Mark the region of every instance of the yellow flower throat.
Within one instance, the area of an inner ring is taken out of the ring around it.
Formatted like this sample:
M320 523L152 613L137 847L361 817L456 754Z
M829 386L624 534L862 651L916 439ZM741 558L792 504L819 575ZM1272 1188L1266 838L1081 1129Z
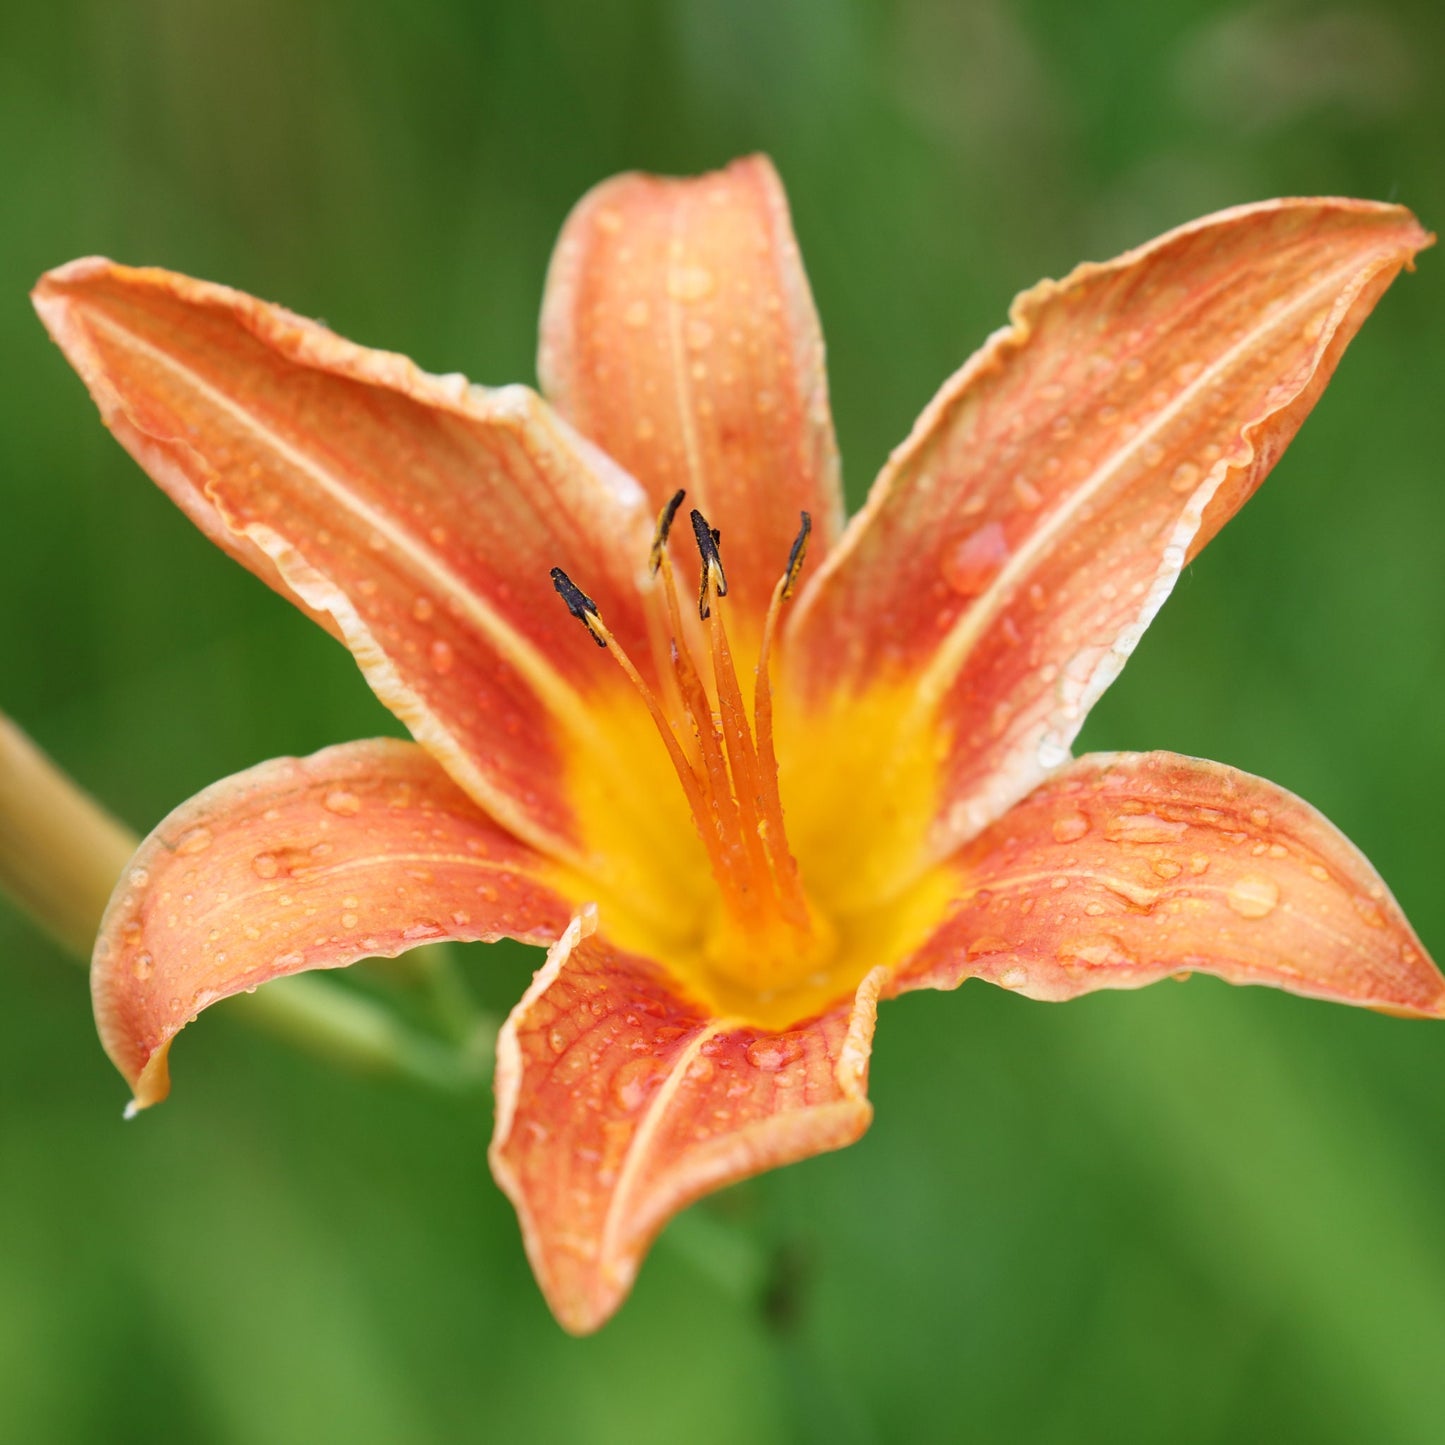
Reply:
M802 569L811 524L807 513L771 597L756 649L756 679L750 700L744 696L720 600L728 595L717 535L698 510L689 514L702 563L697 613L709 677L694 662L666 543L684 494L678 491L661 514L650 558L662 605L656 690L649 685L587 597L559 568L551 576L563 602L614 660L622 685L591 700L588 722L594 746L567 779L589 855L601 861L592 879L558 879L569 896L598 900L604 933L621 946L658 960L716 1011L775 1028L798 1021L849 992L874 965L899 961L937 923L956 889L951 873L917 867L936 792L934 759L886 756L908 689L883 684L828 710L803 710L789 700L776 720L770 669L779 618ZM631 807L597 764L598 752L626 759Z

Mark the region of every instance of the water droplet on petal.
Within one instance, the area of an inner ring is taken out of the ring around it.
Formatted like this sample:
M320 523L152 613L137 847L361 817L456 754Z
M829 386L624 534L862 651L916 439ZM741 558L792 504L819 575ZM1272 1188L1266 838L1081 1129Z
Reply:
M276 877L280 870L280 863L274 854L266 853L261 853L254 856L251 862L252 871L260 878L269 879Z
M1175 841L1188 831L1187 822L1166 819L1153 814L1143 813L1139 814L1118 814L1109 818L1105 825L1105 832L1111 841L1135 843L1154 843Z
M641 1056L627 1061L619 1067L612 1079L612 1092L618 1104L627 1112L633 1112L641 1107L661 1083L666 1070L662 1061L650 1056Z
M1159 858L1152 863L1153 870L1158 876L1167 880L1179 876L1182 871L1182 865L1170 858Z
M1186 495L1195 489L1201 476L1200 468L1194 462L1184 461L1175 468L1169 483L1171 490L1177 494Z
M428 652L429 660L434 671L440 674L445 674L452 668L455 658L454 651L448 643L440 639L436 639L431 642Z
M140 951L133 960L132 969L133 974L137 981L145 981L152 976L154 962L153 955L148 951Z
M802 1039L795 1035L783 1034L776 1036L766 1036L758 1038L748 1045L746 1052L749 1060L756 1068L771 1072L775 1072L800 1059L804 1052Z
M136 867L130 871L129 880L132 886L136 888L145 888L149 882L150 875L148 870L144 867Z
M412 617L419 622L427 622L434 614L435 609L432 600L425 596L418 596L414 601L412 608Z
M356 928L359 922L359 916L354 912L347 911L342 913L340 921L343 928L349 930Z
M1057 955L1064 964L1083 964L1093 968L1133 966L1138 960L1120 939L1112 935L1098 934L1075 940L1069 940L1060 944Z
M981 594L1008 559L1009 551L1003 527L998 521L992 521L979 528L945 554L942 564L943 578L957 593L966 598Z
M180 836L176 844L176 853L183 855L194 855L204 851L211 846L213 839L211 831L203 825L189 830Z
M1015 989L1025 986L1028 981L1028 973L1024 968L1017 966L1011 966L998 975L997 983L1002 987Z
M1052 832L1055 840L1061 843L1068 843L1078 840L1088 833L1091 823L1086 815L1078 811L1070 811L1055 818L1052 824Z
M669 271L666 284L668 293L675 300L686 303L698 301L710 294L715 287L713 273L704 267L693 265L676 266Z
M1278 885L1271 879L1258 875L1245 875L1237 880L1226 893L1226 902L1230 909L1243 918L1254 920L1264 918L1273 912L1279 901L1280 893Z
M340 816L354 816L360 811L361 805L360 799L353 793L344 789L333 789L323 797L323 806L329 811Z

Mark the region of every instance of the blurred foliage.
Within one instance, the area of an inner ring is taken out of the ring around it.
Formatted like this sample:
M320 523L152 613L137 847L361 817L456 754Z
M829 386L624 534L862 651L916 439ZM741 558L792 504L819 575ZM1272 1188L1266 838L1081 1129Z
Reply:
M174 1101L123 1129L124 1088L95 1045L82 974L7 910L0 936L0 1436L6 1440L387 1441L1439 1441L1438 1362L1445 1357L1445 1031L1203 981L1049 1008L981 987L886 1006L873 1075L878 1121L861 1145L730 1191L674 1226L615 1324L587 1342L564 1338L544 1309L484 1160L490 1101L445 1099L338 1074L215 1016L180 1045ZM0 703L138 829L211 780L267 757L394 728L339 649L201 539L109 439L24 299L42 268L93 251L223 279L326 319L342 333L487 382L532 378L535 315L551 238L578 194L619 168L695 171L761 147L781 166L829 338L834 401L853 501L937 385L1000 320L1013 291L1213 208L1275 193L1341 192L1401 200L1445 223L1445 10L1424 0L1310 4L1029 0L526 0L50 0L0 10L0 345L7 381L0 395ZM1445 534L1445 268L1430 254L1386 299L1273 480L1187 577L1083 739L1091 747L1163 746L1220 758L1274 778L1317 802L1376 860L1437 956L1445 954L1443 867ZM501 947L465 955L479 997L502 1008L519 994L533 960Z

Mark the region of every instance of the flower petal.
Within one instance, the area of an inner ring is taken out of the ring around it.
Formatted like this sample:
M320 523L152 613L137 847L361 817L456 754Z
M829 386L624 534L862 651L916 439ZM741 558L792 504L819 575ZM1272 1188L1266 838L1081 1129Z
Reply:
M545 393L565 416L643 482L658 507L679 487L721 532L732 605L753 619L761 614L786 561L802 509L812 513L818 556L835 541L843 518L836 446L828 404L822 338L780 183L769 161L756 155L694 180L623 174L593 189L571 212L553 255L542 316L539 372Z
M559 603L547 576L552 565L566 568L596 598L614 632L648 657L635 580L644 567L653 522L641 490L522 387L487 392L458 378L429 377L403 357L359 348L320 326L235 291L168 273L86 259L42 277L33 297L44 322L86 382L117 438L209 536L344 639L379 696L492 816L547 853L568 856L572 820L555 778L562 731L587 735L580 696L599 675L592 641Z
M518 1209L526 1247L542 1289L561 1324L579 1334L604 1324L629 1290L641 1257L668 1218L705 1193L772 1167L851 1143L872 1119L865 1088L877 998L887 970L875 969L848 1002L781 1035L720 1018L680 996L657 964L622 952L593 932L595 913L578 916L504 1027L498 1041L496 1131L490 1153L494 1175Z
M981 977L1037 999L1063 1000L1100 988L1133 988L1171 974L1205 972L1238 984L1269 984L1298 994L1416 1016L1445 1017L1445 983L1396 903L1364 856L1311 806L1271 783L1215 763L1160 752L1084 756L1043 785L962 850L957 861L969 888L937 935L900 971L901 988L953 987L967 977Z
M944 858L1062 762L1089 709L1118 672L1185 565L1258 487L1319 396L1345 347L1390 281L1431 238L1404 209L1345 199L1266 202L1204 218L1106 264L1085 264L1061 283L1045 281L1014 302L1011 321L945 386L888 464L840 547L801 595L791 624L789 661L811 699L885 675L917 682L898 747L918 747L920 734L940 724L947 734L941 809L929 851Z
M105 1050L133 1088L136 1109L161 1101L169 1091L167 1054L174 1035L209 1004L284 975L346 965L364 957L389 957L435 939L488 940L509 936L541 944L561 934L571 910L537 878L541 859L494 824L418 745L380 738L333 747L307 758L273 760L212 785L171 813L143 842L107 908L92 962L92 986L98 1027Z

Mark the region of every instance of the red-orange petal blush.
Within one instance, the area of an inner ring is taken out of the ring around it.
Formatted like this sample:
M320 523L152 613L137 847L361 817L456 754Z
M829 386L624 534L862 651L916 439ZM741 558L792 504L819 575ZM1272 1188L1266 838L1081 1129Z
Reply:
M977 976L1037 999L1065 1000L1096 989L1139 987L1171 974L1210 973L1237 984L1268 984L1297 994L1415 1016L1445 1017L1445 982L1376 872L1358 850L1316 810L1276 785L1216 763L1160 752L1084 756L1042 786L966 847L956 860L967 889L945 926L900 972L900 988L950 987Z
M708 175L682 180L630 173L606 181L586 195L569 216L553 256L542 313L539 370L545 394L579 428L643 482L657 507L679 487L721 532L732 607L757 624L787 557L803 509L813 516L816 557L833 543L843 520L836 448L828 402L821 333L779 180L767 159L755 155Z
M493 940L507 935L540 944L558 937L567 924L568 907L536 879L538 856L493 824L419 746L382 738L332 747L305 759L276 759L217 783L176 809L143 842L110 902L93 955L92 981L96 1018L105 1050L132 1087L137 1108L161 1101L169 1090L167 1054L174 1035L209 1004L285 975L346 965L366 956L390 957L435 939Z
M565 726L586 746L585 696L600 676L591 640L557 604L547 573L557 565L584 579L614 632L648 663L638 586L651 536L652 512L640 488L523 387L486 391L455 377L429 377L404 357L360 348L319 325L235 291L166 272L87 259L45 275L33 296L40 316L89 387L114 434L206 534L344 639L377 694L492 816L546 852L566 858L575 845L570 810L558 778Z
M669 1217L700 1195L758 1172L850 1143L866 1129L872 1115L865 1091L877 997L887 971L875 969L851 999L780 1034L714 1017L680 995L657 964L621 952L594 933L591 914L576 920L502 1030L498 1044L497 1125L490 1156L495 1177L517 1207L532 1266L556 1316L572 1332L584 1333L602 1325L626 1295L644 1251Z
M892 675L917 686L917 702L904 731L942 727L948 744L931 856L945 857L1063 762L1088 710L1118 672L1188 561L1258 487L1319 396L1350 339L1397 272L1432 239L1403 208L1343 199L1268 202L1201 219L1106 264L1083 265L1062 282L1045 281L1014 302L1011 322L946 384L887 467L830 563L803 591L790 625L788 661L813 699Z

